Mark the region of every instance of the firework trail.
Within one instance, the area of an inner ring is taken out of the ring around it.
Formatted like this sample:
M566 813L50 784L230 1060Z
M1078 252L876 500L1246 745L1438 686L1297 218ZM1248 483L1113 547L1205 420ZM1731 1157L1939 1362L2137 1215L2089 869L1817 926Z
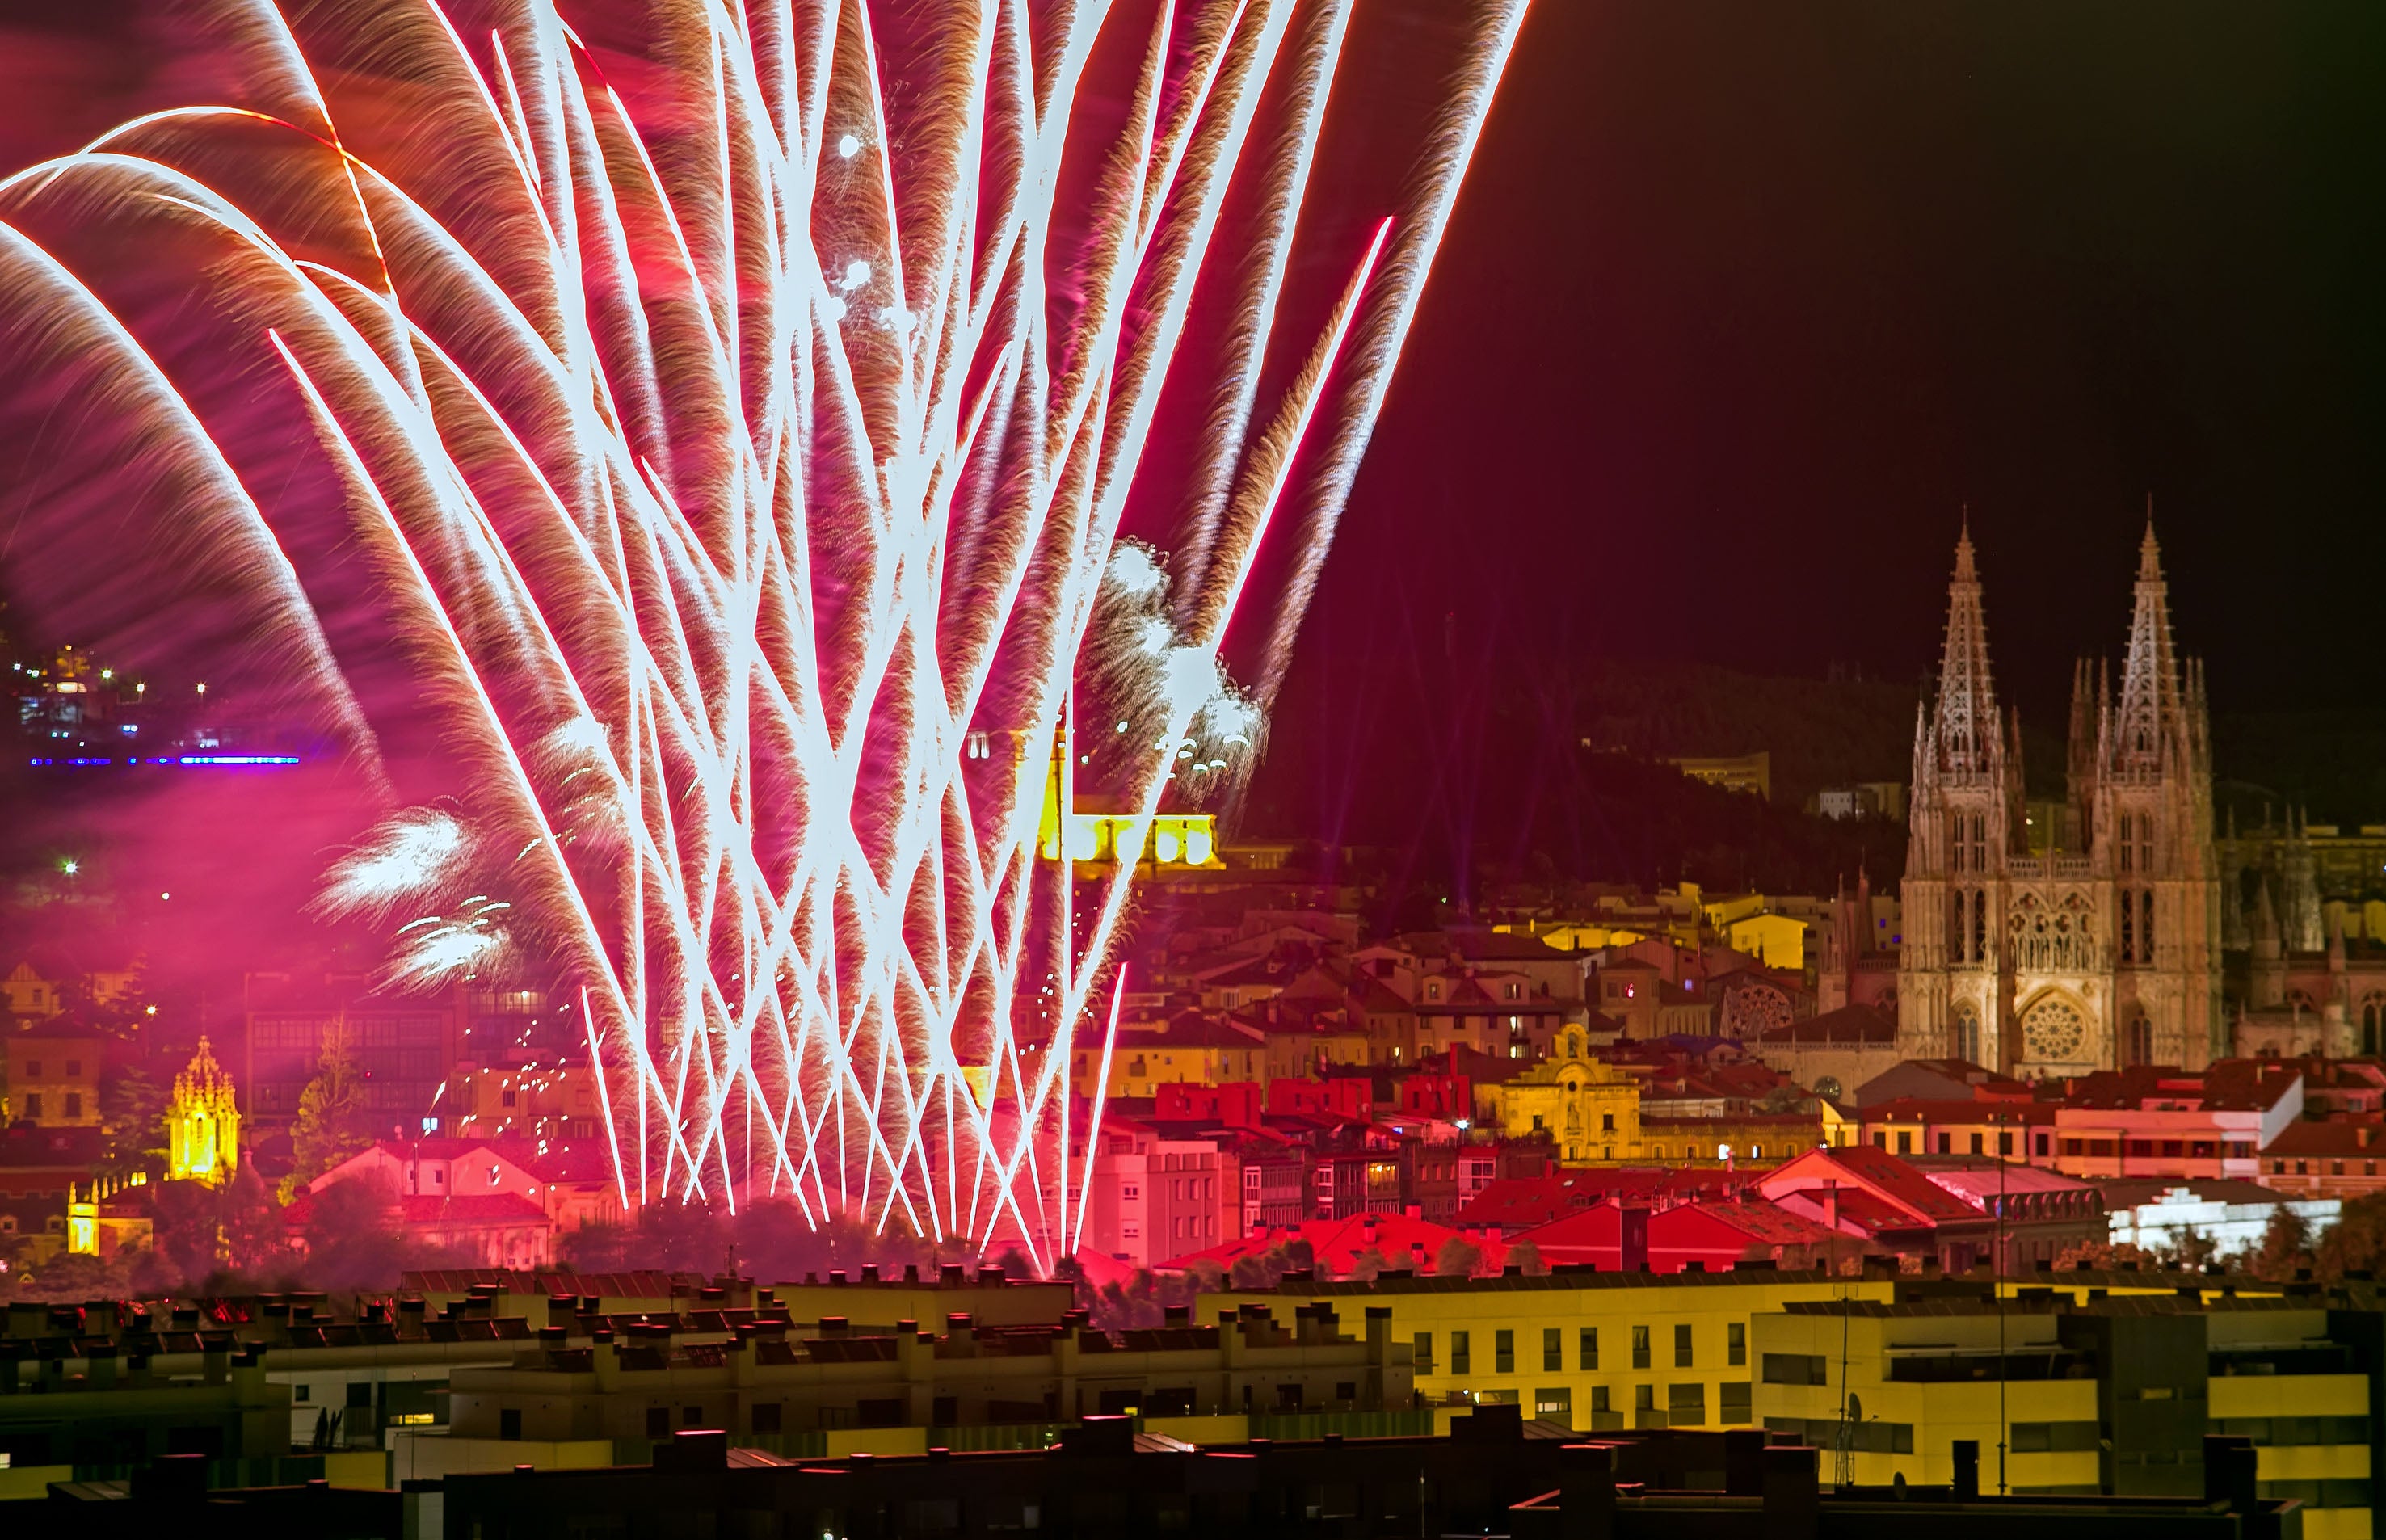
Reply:
M0 357L73 397L133 506L173 507L120 582L204 590L284 660L337 740L393 799L383 827L328 874L326 903L389 924L403 981L453 976L513 954L559 958L580 991L625 1199L738 1202L765 1195L940 1237L1014 1235L1048 1261L1083 1221L1068 1123L1072 1033L1092 1019L1134 864L1080 879L1036 850L1071 698L1114 732L1101 773L1142 823L1247 760L1526 5L1468 0L1468 38L1409 193L1340 255L1330 312L1294 324L1285 294L1350 23L1350 0L950 0L938 6L394 0L280 7L259 1L210 13L236 99L150 116L0 184ZM1174 490L1144 472L1164 397L1186 401L1194 449ZM1181 509L1179 570L1120 532L1131 498ZM1219 664L1229 622L1256 608L1264 638L1256 701ZM446 758L451 794L401 806L423 743ZM1288 593L1251 592L1262 543L1295 540ZM1227 307L1213 348L1182 347L1203 283ZM1273 397L1258 387L1268 359L1288 363Z

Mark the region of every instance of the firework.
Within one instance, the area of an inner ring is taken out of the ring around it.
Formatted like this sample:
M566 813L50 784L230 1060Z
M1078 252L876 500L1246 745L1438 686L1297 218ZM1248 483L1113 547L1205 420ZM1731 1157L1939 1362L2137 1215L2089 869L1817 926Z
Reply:
M1042 1260L1067 1247L1078 1187L1068 1082L1072 1036L1095 1017L1134 863L1086 879L1037 855L1038 815L1076 776L1063 720L1099 724L1101 777L1147 833L1164 801L1216 795L1242 772L1525 5L1476 0L1410 190L1340 255L1331 302L1295 324L1291 261L1344 48L1350 0L774 5L349 4L277 8L261 1L215 17L240 99L152 116L0 184L0 268L19 318L0 333L26 378L61 380L117 430L141 507L171 497L170 539L304 682L334 737L392 797L389 820L329 874L325 902L391 924L399 979L422 983L528 954L559 960L579 989L625 1199L739 1202L765 1195L940 1237L1015 1236ZM1177 563L1120 535L1129 504L1178 508ZM1229 621L1262 610L1256 696L1219 663ZM1164 399L1190 402L1189 464L1146 471ZM452 758L438 797L411 794L398 733ZM1262 544L1282 521L1288 583L1252 593ZM1184 347L1197 291L1228 296L1207 346ZM174 563L141 562L123 582L171 582ZM129 250L174 254L128 279Z

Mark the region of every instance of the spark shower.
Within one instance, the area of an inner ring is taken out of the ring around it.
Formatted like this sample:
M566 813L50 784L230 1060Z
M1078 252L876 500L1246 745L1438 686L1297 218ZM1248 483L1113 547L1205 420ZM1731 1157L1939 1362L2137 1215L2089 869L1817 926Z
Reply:
M1141 826L1235 772L1202 724L1240 742L1274 692L1526 2L1469 0L1438 106L1398 196L1334 252L1299 242L1333 190L1312 175L1330 123L1367 84L1343 77L1353 0L576 5L398 0L281 7L260 2L209 13L231 95L144 118L0 184L1 394L42 385L68 401L142 544L107 580L160 597L198 593L262 639L335 744L387 799L384 822L329 874L326 901L388 922L404 977L451 978L518 948L563 963L576 983L624 1197L735 1203L777 1194L827 1217L981 1242L1011 1236L1047 1265L1081 1232L1090 1129L1070 1127L1072 1043L1106 1057L1122 987L1107 962L1135 872L1125 861L1083 877L1038 855L1038 816L1077 770L1071 713L1100 727L1108 792ZM62 495L31 515L59 543L92 539L89 503ZM1247 694L1218 662L1235 619L1255 670ZM404 770L435 747L453 788L424 796ZM1159 515L1168 557L1122 536L1132 509ZM1333 277L1304 305L1295 249Z

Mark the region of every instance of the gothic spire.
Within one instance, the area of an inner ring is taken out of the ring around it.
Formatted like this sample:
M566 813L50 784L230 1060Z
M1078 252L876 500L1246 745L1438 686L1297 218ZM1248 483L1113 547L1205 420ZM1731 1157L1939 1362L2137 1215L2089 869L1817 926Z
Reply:
M1986 772L1996 760L2001 731L1990 676L1981 592L1966 520L1956 545L1933 737L1940 767L1955 774Z
M2114 750L2119 767L2142 772L2157 772L2164 768L2166 747L2185 724L2179 663L2174 648L2159 550L2150 511L2141 545L2130 634L2124 663Z

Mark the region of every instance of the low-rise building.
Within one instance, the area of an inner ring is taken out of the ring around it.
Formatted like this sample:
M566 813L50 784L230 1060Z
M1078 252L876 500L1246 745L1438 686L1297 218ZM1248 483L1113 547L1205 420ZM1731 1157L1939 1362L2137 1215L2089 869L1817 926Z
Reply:
M2283 1206L2305 1221L2315 1234L2336 1222L2342 1201L2334 1197L2292 1198L2282 1192L2254 1183L2230 1181L2179 1182L2134 1179L2102 1183L2112 1244L2134 1246L2152 1253L2175 1254L2191 1235L2211 1244L2215 1255L2228 1257L2258 1248L2274 1215Z
M2299 1121L2286 1126L2261 1150L2259 1181L2279 1192L2352 1199L2386 1189L2386 1175L2380 1174L2380 1158L2386 1155L2386 1128L2374 1121Z
M1281 1324L1265 1312L1198 1325L1187 1320L1111 1338L1074 1311L1058 1327L980 1328L969 1315L951 1315L930 1330L908 1321L883 1336L824 1321L818 1335L797 1337L785 1319L745 1321L728 1341L694 1342L667 1328L596 1329L584 1339L568 1327L550 1327L507 1368L458 1371L453 1377L452 1437L550 1443L604 1439L631 1459L683 1428L725 1429L735 1441L797 1456L827 1453L830 1435L863 1429L915 1429L948 1446L976 1428L1028 1425L1040 1445L1048 1426L1095 1414L1174 1418L1408 1410L1413 1403L1408 1343L1395 1341L1384 1311L1367 1313L1362 1333L1346 1333L1333 1306L1321 1300Z
M39 1128L96 1128L100 1122L100 1086L107 1040L94 1036L70 1035L53 1032L8 1036L6 1040L7 1108L11 1120Z
M1897 1299L1795 1299L1752 1321L1757 1416L1766 1429L1835 1450L1842 1478L1864 1484L1942 1484L1953 1478L1957 1443L1977 1446L1982 1484L2027 1496L2191 1496L2204 1491L2204 1440L2208 1433L2250 1438L2262 1496L2301 1500L2304 1534L2314 1540L2371 1534L2371 1479L2378 1455L2381 1322L2371 1290L2355 1296L2250 1297L2210 1286L2217 1281L2184 1274L2170 1294L1942 1285L1901 1289Z
M2154 1177L2253 1181L2260 1174L2259 1155L2298 1121L2304 1109L2301 1065L2253 1060L2217 1063L2199 1076L2153 1066L2096 1072L2069 1083L2055 1117L2056 1165L2069 1174L2092 1178Z

